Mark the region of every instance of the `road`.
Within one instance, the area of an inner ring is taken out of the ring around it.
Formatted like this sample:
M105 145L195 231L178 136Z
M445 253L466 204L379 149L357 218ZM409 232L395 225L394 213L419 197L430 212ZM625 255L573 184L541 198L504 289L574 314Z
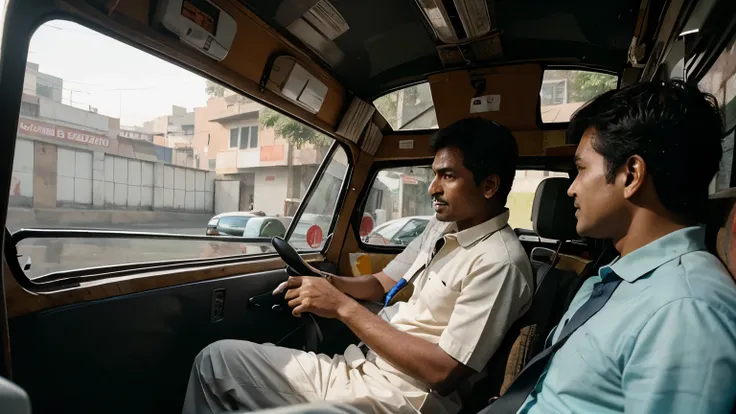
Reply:
M23 240L17 247L21 265L26 264L30 258L31 267L25 273L32 279L54 272L108 265L214 257L219 257L249 253L260 253L271 246L218 241L200 240L84 238L43 238ZM94 229L119 230L204 236L206 223L167 223L158 225L140 224L94 225Z

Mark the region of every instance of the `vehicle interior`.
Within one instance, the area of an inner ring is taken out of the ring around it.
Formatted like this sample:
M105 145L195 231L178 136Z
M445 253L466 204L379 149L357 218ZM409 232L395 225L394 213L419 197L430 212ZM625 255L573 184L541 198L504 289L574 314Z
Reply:
M359 339L340 322L319 318L296 318L270 292L291 274L311 275L317 269L347 276L378 272L423 230L395 242L368 238L374 228L392 220L433 215L426 185L432 180L430 138L436 130L471 115L491 119L512 130L521 156L509 204L512 225L530 256L535 273L535 299L529 312L517 321L487 366L486 375L464 398L463 413L475 413L501 394L540 347L582 282L617 255L608 242L576 236L574 208L566 190L574 176L575 145L565 135L573 111L602 92L639 82L680 78L716 96L726 122L721 169L712 182L708 246L732 272L736 271L735 181L732 168L736 109L736 3L731 0L621 0L598 2L547 0L300 0L5 0L0 55L0 177L0 223L4 228L0 293L0 375L24 390L35 413L180 413L192 363L199 350L219 339L242 339L335 355ZM256 209L289 223L285 230L245 232L244 236L205 235L209 219L219 213ZM183 125L180 132L158 131L152 119L175 105L167 127ZM171 158L133 158L149 134L147 144ZM190 235L181 230L194 213L201 215ZM196 81L196 102L182 93ZM134 71L137 84L114 80ZM155 65L167 65L177 76L158 73ZM123 165L127 181L117 182L118 165ZM162 217L171 222L158 228L150 223ZM146 108L164 98L164 110Z

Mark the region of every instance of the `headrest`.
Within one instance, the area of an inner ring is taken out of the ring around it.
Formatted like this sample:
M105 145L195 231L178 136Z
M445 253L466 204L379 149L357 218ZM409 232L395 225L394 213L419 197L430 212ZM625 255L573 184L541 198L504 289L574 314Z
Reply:
M551 177L542 181L536 189L532 212L532 218L534 230L537 235L543 238L559 240L569 240L578 238L576 231L576 221L574 202L572 198L567 195L567 191L571 183L570 179L563 177Z

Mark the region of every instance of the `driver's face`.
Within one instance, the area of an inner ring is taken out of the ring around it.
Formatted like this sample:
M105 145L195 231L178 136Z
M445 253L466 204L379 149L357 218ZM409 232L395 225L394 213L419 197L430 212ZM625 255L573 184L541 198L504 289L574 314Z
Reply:
M437 151L432 167L435 176L428 189L429 193L433 199L433 206L438 220L448 222L462 222L467 221L474 222L476 218L484 215L487 208L487 199L485 190L483 185L477 185L474 180L473 173L463 165L463 154L458 148L448 147Z

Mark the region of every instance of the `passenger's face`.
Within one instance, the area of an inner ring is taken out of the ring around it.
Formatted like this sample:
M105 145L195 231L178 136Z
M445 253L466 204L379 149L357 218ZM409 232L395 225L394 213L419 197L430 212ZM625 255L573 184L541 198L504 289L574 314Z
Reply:
M602 155L595 151L592 145L595 130L591 128L584 133L575 155L578 174L568 190L568 195L574 198L577 222L576 230L579 235L588 237L605 239L614 237L621 231L620 227L625 225L625 218L626 212L624 191L625 179L617 175L613 183L608 183L606 179L606 162Z
M433 199L433 206L438 220L448 222L458 222L459 227L466 223L466 227L482 223L486 218L488 207L488 200L496 193L498 186L498 177L493 175L477 185L474 179L472 172L463 165L463 156L461 150L451 147L440 149L436 154L432 167L435 177L431 183L428 190Z

